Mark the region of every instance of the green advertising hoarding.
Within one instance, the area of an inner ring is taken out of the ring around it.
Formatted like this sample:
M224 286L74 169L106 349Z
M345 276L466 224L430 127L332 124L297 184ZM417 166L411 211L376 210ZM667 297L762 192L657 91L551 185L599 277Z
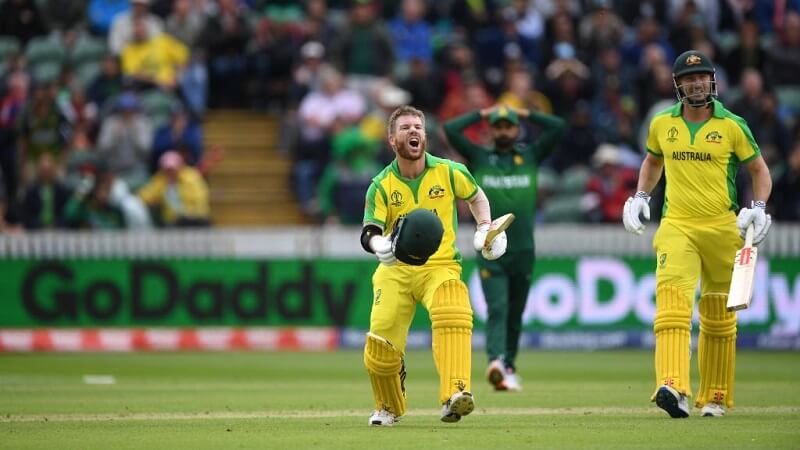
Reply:
M0 261L0 328L154 326L328 326L367 329L372 297L370 280L376 262L360 259L282 260L196 259L140 260L61 260L39 261L19 259ZM615 330L650 330L654 311L654 263L651 258L588 258L560 257L540 259L537 264L524 318L526 331ZM759 263L754 298L750 309L739 313L739 331L769 332L800 336L800 261L793 258L764 258ZM482 328L486 309L474 261L465 261L463 278L470 288L478 330ZM429 329L427 315L420 309L411 328L419 330Z

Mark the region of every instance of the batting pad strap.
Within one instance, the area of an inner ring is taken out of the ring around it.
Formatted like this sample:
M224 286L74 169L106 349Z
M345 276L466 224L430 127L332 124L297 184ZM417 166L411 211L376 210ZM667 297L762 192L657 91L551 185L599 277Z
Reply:
M406 400L404 383L406 374L402 354L393 345L383 338L372 333L367 333L364 354L364 364L367 369L372 387L376 410L384 409L398 416L402 416L406 409Z

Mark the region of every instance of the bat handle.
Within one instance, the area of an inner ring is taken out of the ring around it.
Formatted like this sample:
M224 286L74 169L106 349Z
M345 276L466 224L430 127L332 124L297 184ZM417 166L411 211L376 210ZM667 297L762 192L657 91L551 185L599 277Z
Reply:
M744 246L747 247L751 247L753 242L754 230L754 226L751 222L751 224L749 224L746 230L745 238L745 242Z

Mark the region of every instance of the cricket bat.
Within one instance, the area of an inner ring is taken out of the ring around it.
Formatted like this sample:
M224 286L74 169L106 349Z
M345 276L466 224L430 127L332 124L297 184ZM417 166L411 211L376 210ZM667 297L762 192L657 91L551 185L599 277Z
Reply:
M746 230L744 246L737 252L734 262L734 266L727 303L727 310L730 311L742 310L748 308L752 298L754 285L757 256L757 247L753 246L753 240L754 228L751 223Z
M496 237L504 231L514 222L515 216L513 213L508 213L498 218L493 221L487 234L486 239L484 244L484 248L490 248L492 243Z

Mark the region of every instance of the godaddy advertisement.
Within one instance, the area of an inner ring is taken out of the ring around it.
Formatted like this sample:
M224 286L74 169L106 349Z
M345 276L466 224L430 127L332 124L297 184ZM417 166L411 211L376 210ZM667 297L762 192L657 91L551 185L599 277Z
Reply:
M368 260L214 260L57 260L50 261L0 260L0 285L3 295L0 305L0 328L59 327L170 326L328 326L351 329L367 329L372 298L370 278L376 264ZM581 258L559 257L538 260L524 316L525 330L531 332L649 332L655 312L654 293L655 289L654 262L651 258ZM763 258L758 265L754 297L750 309L739 312L739 335L748 333L800 341L800 263L797 259ZM482 328L486 310L478 272L472 261L465 261L463 277L470 289L478 333ZM427 315L420 308L412 327L413 331L429 329Z

